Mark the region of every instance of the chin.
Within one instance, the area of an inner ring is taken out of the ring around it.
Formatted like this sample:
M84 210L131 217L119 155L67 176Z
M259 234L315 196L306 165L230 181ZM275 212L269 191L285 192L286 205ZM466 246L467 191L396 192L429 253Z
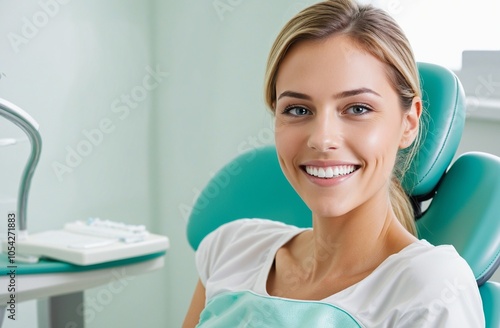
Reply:
M314 217L323 218L334 218L341 217L345 215L349 212L349 210L343 206L332 206L329 204L330 206L319 206L316 204L312 205L314 206L309 206L312 212Z

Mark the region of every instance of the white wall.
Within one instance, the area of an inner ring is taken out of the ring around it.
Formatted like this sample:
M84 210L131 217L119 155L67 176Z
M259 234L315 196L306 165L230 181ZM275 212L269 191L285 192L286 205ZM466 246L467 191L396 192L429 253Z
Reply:
M500 40L494 36L500 31L497 14L500 10L500 2L488 0L441 0L437 1L431 0L364 0L364 2L370 2L385 10L393 16L403 28L413 47L417 60L438 64L454 69L461 69L461 54L463 50L500 50Z
M498 141L500 138L500 121L491 120L473 119L466 119L464 130L457 154L460 154L471 151L482 151L500 156L500 145Z

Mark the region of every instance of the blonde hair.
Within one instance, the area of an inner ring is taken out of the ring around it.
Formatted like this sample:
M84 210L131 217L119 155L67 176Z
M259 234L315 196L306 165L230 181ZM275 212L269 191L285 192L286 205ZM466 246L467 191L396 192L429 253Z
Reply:
M276 98L276 80L280 64L286 55L288 50L296 43L307 40L319 40L335 35L345 35L355 42L364 50L386 64L389 81L398 94L401 107L405 112L409 110L415 97L421 97L420 81L417 67L410 44L400 27L386 12L369 5L360 5L350 0L331 0L315 4L303 10L290 20L283 28L277 37L271 49L268 60L265 77L265 101L274 114ZM413 234L417 235L415 223L413 207L401 184L402 179L415 153L419 143L419 137L406 151L399 151L389 189L389 193L392 207L398 219L407 230Z

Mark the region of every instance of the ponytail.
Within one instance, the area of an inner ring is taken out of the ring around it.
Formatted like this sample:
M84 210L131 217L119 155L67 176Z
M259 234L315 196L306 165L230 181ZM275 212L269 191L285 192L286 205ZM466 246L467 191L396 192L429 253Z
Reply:
M394 174L391 179L390 187L389 187L391 203L394 212L396 216L402 225L411 233L415 236L417 236L417 232L415 223L413 207L400 182L398 178Z

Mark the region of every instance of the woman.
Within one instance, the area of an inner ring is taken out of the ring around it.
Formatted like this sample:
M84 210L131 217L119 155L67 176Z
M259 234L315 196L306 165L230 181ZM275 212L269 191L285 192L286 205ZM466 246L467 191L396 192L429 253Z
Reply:
M417 238L411 205L399 182L418 142L422 104L418 73L411 48L399 26L384 11L345 0L320 2L304 10L286 25L276 39L269 56L265 85L266 100L275 116L275 135L278 158L285 176L313 213L313 229L302 229L267 220L244 219L225 224L202 240L196 256L200 279L183 327L221 327L483 327L484 323L481 300L471 269L452 246L434 246Z

